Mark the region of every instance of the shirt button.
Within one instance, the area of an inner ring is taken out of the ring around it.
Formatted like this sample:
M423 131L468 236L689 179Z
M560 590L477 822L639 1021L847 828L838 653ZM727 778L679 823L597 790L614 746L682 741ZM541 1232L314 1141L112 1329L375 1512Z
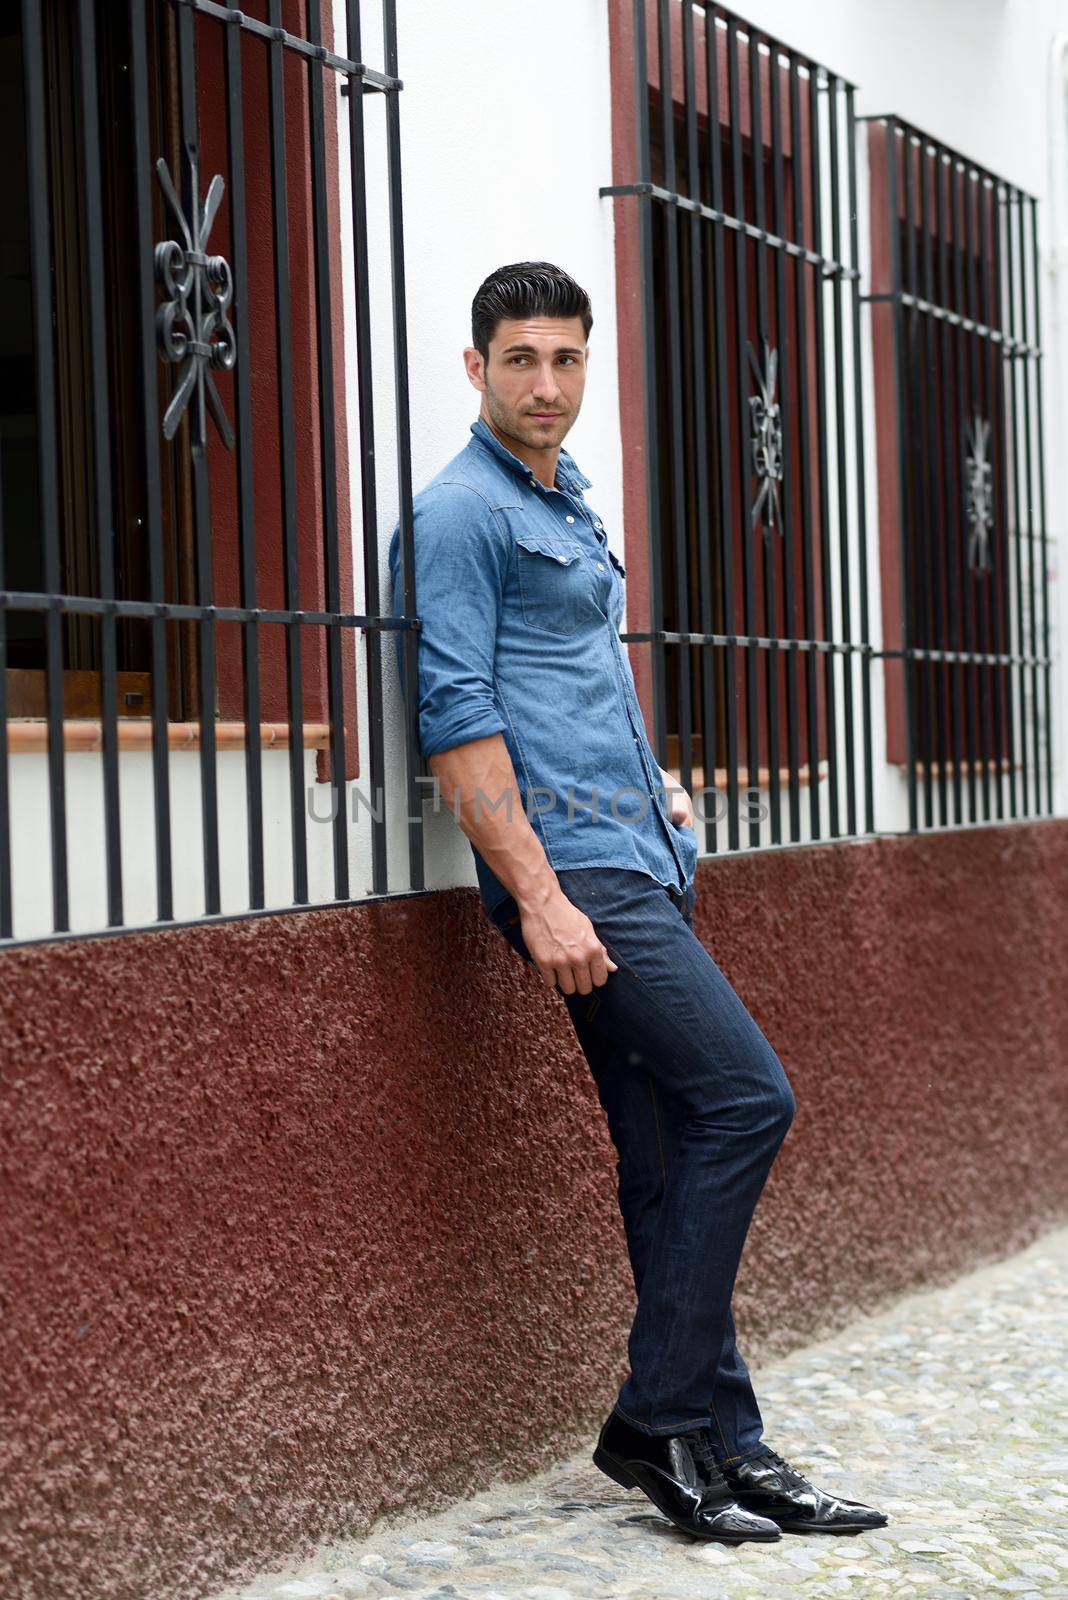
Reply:
M602 529L603 525L602 523L598 521L594 525L598 531Z
M530 479L530 485L535 488L536 485L536 479L532 476Z
M566 564L568 558L564 555L558 555L558 562Z
M604 562L598 562L597 565L598 570L604 570Z
M565 517L565 521L570 524L573 524L575 520L574 516L569 514Z

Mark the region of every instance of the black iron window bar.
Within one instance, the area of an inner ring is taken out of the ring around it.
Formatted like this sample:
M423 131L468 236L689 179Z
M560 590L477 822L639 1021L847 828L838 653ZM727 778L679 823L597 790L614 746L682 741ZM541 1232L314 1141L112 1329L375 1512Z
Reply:
M199 748L205 913L197 922L221 916L215 723L217 623L241 625L250 916L274 909L265 905L259 673L261 625L285 628L293 910L309 905L302 742L302 633L309 625L326 630L331 773L339 785L345 770L341 629L363 629L367 656L367 780L374 796L384 793L381 634L404 629L408 682L415 679L416 630L412 530L395 0L382 0L385 72L362 63L360 0L344 4L345 56L323 46L321 0L307 2L307 38L282 28L282 0L269 0L266 23L211 0L158 0L158 15L174 14L183 170L174 177L163 160L155 168L178 239L154 239L148 36L144 0L128 0L129 84L138 248L138 300L149 594L143 601L118 596L113 556L110 453L114 426L108 388L96 0L76 0L81 126L79 175L88 258L91 400L99 593L63 594L57 487L59 449L50 271L50 177L45 48L40 0L24 0L22 14L43 589L27 593L3 587L3 544L0 536L0 659L12 611L43 613L53 937L70 929L67 815L64 761L63 615L100 618L100 705L108 930L124 927L116 699L116 624L126 617L150 621L153 683L166 684L165 625L181 619L196 624L199 695ZM347 93L357 357L354 385L360 420L359 472L365 593L378 598L379 586L371 327L367 294L369 209L364 130L364 96L379 93L385 102L393 358L404 615L354 614L340 611L331 302L324 130L324 83L332 72ZM242 36L260 40L267 54L278 401L285 605L269 609L258 604L249 349ZM303 609L299 595L283 73L291 57L305 62L309 114L325 606ZM181 440L188 410L197 603L178 604L165 598L160 438ZM206 419L209 414L236 458L240 605L214 605ZM227 173L199 179L196 16L214 20L223 31ZM152 757L157 920L154 928L175 920L166 698L152 693ZM13 935L8 726L4 673L0 670L0 940ZM411 893L424 888L416 708L412 705L404 730ZM345 804L338 803L333 826L334 904L351 904ZM385 806L372 806L370 897L388 896ZM208 254L206 246L225 186L230 192L231 258ZM160 430L158 406L159 356L178 367L179 379ZM213 383L214 370L233 370L235 415L231 426Z
M1045 508L1037 211L1036 199L896 117L861 118L883 134L890 283L863 297L892 316L897 422L903 648L883 653L903 661L909 829L920 827L920 765L924 827L948 826L1053 813L1048 557Z
M633 197L639 212L651 627L622 637L651 646L654 747L666 765L667 650L675 649L680 782L692 788L695 693L700 706L706 787L710 785L720 725L726 754L728 847L739 848L739 715L733 691L739 650L745 669L744 732L750 794L758 789L760 724L758 656L763 655L771 842L781 844L779 759L781 711L777 662L784 661L790 841L801 840L801 744L809 771L809 838L874 831L869 641L856 204L854 88L850 83L718 5L656 0L655 40L648 37L645 0L634 0L632 15L636 141L636 181L604 186L601 195ZM692 512L675 492L667 519L674 549L674 629L666 627L661 495L663 479L695 485ZM649 63L655 51L660 86L670 85L681 52L682 105L668 91L659 93L660 182L654 182ZM743 629L716 628L716 614L735 620L734 541L741 543ZM820 689L826 710L827 817L820 816ZM654 236L658 226L664 239L664 294L654 294ZM763 592L758 601L751 533L759 527L764 543ZM689 353L684 348L680 307L684 272L691 287L688 311ZM705 812L704 849L719 849L719 821ZM781 587L789 637L773 625ZM856 729L854 662L859 665L860 728ZM665 415L670 443L663 454L656 441ZM750 817L749 844L761 843L760 822ZM720 67L725 67L727 105L721 106ZM747 185L743 149L755 152ZM696 688L688 646L698 647ZM845 779L845 818L840 817L840 780ZM728 279L733 268L734 308L728 306ZM743 66L748 72L748 103L743 105ZM698 571L696 592L691 581L690 554ZM863 780L862 810L858 807L857 772ZM839 638L830 636L837 604ZM803 669L804 715L797 686Z

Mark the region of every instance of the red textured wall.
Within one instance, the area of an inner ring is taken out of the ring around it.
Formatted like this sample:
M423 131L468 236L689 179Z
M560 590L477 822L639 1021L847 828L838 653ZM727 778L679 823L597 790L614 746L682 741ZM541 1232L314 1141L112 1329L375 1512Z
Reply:
M4 1427L0 1444L0 1556L6 1600L64 1594L145 1600L196 1596L320 1537L359 1533L387 1506L439 1502L587 1443L624 1377L632 1291L615 1200L614 1156L565 1010L483 919L474 891L460 890L386 905L9 951L1 962ZM740 1275L738 1320L749 1359L785 1349L914 1284L949 1279L973 1263L1017 1248L1068 1214L1068 1023L1064 1003L1068 933L1068 821L729 857L701 866L695 925L777 1048L798 1097L798 1114L759 1207Z

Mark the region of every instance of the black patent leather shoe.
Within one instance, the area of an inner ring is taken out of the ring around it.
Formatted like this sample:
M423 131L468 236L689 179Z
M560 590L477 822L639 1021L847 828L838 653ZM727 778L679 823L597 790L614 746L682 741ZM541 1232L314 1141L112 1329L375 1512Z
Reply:
M633 1428L614 1411L603 1425L593 1457L594 1464L624 1488L639 1488L674 1525L695 1537L735 1544L750 1540L774 1542L781 1538L779 1527L772 1520L740 1507L713 1457L708 1429L701 1428L670 1436L654 1436Z
M739 1505L773 1521L784 1531L822 1532L836 1534L853 1533L884 1526L889 1522L885 1513L863 1503L842 1499L817 1488L773 1450L769 1448L750 1460L723 1466L723 1474Z

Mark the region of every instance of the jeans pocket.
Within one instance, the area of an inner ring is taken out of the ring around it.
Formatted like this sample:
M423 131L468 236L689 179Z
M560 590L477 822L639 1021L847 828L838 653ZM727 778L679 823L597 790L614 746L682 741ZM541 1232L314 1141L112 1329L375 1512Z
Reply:
M616 964L617 968L622 968L632 976L638 982L642 981L640 975L637 971L604 936L596 927L596 922L594 925L601 943L612 961Z

